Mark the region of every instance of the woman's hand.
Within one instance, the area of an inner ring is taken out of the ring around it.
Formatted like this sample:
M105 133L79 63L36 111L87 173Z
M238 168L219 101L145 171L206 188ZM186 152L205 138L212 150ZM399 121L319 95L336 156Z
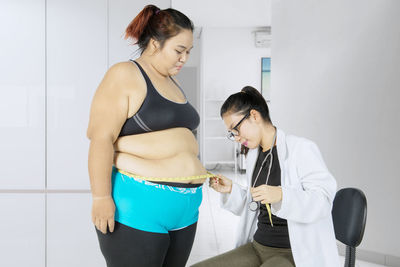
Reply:
M93 199L92 208L92 221L95 225L98 230L105 234L107 233L107 225L110 232L114 232L114 227L115 221L114 223L115 206L114 202L111 196L95 197L94 195Z
M265 185L266 184L253 188L250 189L251 194L254 201L261 201L262 204L273 203L274 203L278 202L282 200L282 190L280 186L273 186Z
M232 181L229 179L221 175L216 175L216 176L209 179L209 186L215 190L216 191L222 193L231 193L232 187Z

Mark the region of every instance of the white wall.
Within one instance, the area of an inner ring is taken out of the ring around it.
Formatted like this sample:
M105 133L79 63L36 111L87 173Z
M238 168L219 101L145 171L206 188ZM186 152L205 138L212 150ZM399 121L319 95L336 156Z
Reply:
M259 29L254 27L248 28L225 28L219 27L217 28L203 28L202 37L202 64L204 99L225 99L231 94L240 91L244 86L249 85L253 86L260 90L261 80L261 57L265 57L270 55L270 48L257 48L254 44L254 31Z
M44 175L45 171L45 61L45 0L1 1L0 30L1 34L0 65L0 131L1 135L0 144L0 157L1 161L0 176L0 189L43 189L45 185Z
M90 102L95 90L107 68L107 0L87 0L83 1L77 0L70 1L60 0L47 0L47 25L46 52L47 64L46 68L47 88L47 133L46 137L47 145L47 173L46 180L48 189L89 189L89 181L87 177L87 162L88 140L86 136L86 130L89 118Z
M228 27L226 28L235 27L239 28L248 27L262 27L270 25L270 14L271 0L253 0L249 1L235 0L220 0L216 1L212 0L204 0L200 1L190 0L171 0L171 6L186 14L194 23L196 27Z
M110 63L129 59L132 49L121 35L130 21L149 2L145 1L49 0L8 0L0 2L0 31L2 35L0 54L0 160L0 214L3 214L0 227L4 232L0 239L0 266L21 267L104 266L105 262L98 247L96 234L90 218L91 203L87 167L88 142L86 135L91 99ZM169 0L152 1L161 8L169 7Z
M399 86L400 80L400 2L395 0L358 0L354 1L334 0L320 2L314 1L273 1L272 10L272 89L271 96L272 121L290 133L310 138L318 144L329 168L337 179L339 188L346 187L358 187L364 191L368 200L368 217L364 239L359 249L387 255L400 257L400 247L398 243L400 214L397 207L400 202L399 188L400 110L398 103L400 96ZM365 258L371 257L363 253ZM391 259L386 257L387 262Z
M1 1L0 8L0 30L1 34L0 65L0 187L0 226L2 233L0 240L0 249L1 253L0 266L16 267L21 266L44 266L45 260L45 218L44 214L45 200L44 194L20 194L18 190L42 190L45 186L45 62L45 52L44 48L45 40L45 0L10 1Z
M206 166L218 163L233 164L234 158L234 143L230 141L226 138L226 130L222 120L218 120L219 116L219 110L223 102L229 95L240 91L244 86L249 85L259 89L261 84L261 58L270 56L270 48L259 48L255 47L255 41L254 32L260 28L252 27L239 28L211 27L204 27L202 33L201 72L201 81L203 108L201 119L204 125L203 144L202 148L203 162ZM221 100L217 102L213 100Z

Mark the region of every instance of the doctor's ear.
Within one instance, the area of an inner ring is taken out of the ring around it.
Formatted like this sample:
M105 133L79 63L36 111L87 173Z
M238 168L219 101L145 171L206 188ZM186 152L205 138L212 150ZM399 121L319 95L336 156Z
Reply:
M256 110L255 109L251 109L250 112L250 118L255 121L257 122L262 121L262 117L260 113Z

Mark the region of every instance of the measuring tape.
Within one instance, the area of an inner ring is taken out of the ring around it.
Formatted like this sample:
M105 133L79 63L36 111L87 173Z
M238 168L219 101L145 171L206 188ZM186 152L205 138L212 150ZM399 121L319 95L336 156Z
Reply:
M267 203L266 205L265 203L268 213L270 222L272 227L273 227L272 217L271 213L271 209L269 203Z
M136 178L148 181L176 181L174 182L181 181L189 180L204 179L213 177L217 176L209 172L206 173L208 174L191 176L175 177L152 177L142 176L134 174L121 170L118 169L118 172L127 176L134 178Z

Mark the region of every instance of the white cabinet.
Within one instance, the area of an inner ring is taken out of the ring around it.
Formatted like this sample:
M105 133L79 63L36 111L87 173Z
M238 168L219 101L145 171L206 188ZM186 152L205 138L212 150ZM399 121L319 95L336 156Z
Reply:
M106 266L105 261L101 253L97 239L95 228L91 221L91 199L90 194L81 194L77 193L73 194L60 194L50 193L47 197L47 267L97 267Z
M0 262L0 266L15 267L27 266L32 267L41 267L45 266L45 198L44 194L21 194L5 193L0 195L0 214L2 214L0 224L2 231L0 242L0 249L1 253Z
M47 0L47 79L48 83L47 96L47 189L89 189L89 181L87 167L88 146L89 142L86 136L91 101L96 89L107 69L107 0Z
M25 0L15 1L9 0L0 2L0 30L1 34L0 65L0 131L1 135L0 142L0 189L43 189L45 185L45 80L45 0Z

